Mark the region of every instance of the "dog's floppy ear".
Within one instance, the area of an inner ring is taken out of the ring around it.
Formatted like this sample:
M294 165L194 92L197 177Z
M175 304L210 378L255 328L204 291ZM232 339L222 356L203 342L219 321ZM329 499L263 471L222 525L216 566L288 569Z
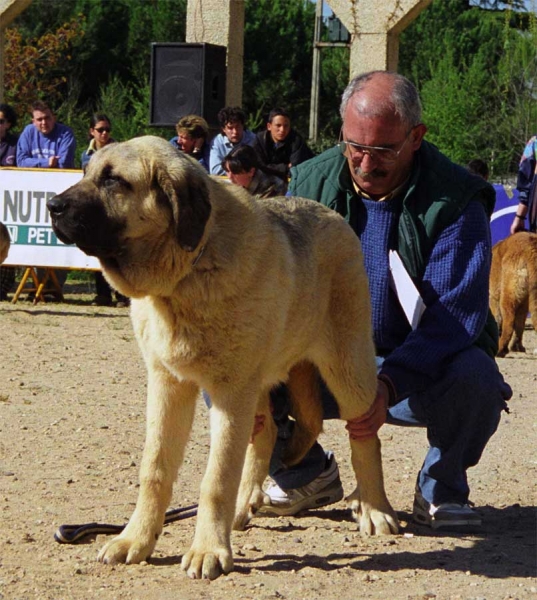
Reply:
M176 231L177 240L181 248L189 252L194 251L202 238L206 224L210 216L211 206L209 199L209 191L206 178L197 168L186 165L179 169L169 169L165 166L157 171L157 177L158 185L166 196L169 203L171 204Z

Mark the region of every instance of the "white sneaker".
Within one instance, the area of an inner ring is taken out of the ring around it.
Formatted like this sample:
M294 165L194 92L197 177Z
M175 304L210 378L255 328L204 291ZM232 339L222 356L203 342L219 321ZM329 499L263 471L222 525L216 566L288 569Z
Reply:
M294 515L303 510L319 508L340 501L343 497L343 489L339 474L339 470L333 454L329 453L326 468L318 477L308 484L297 489L283 490L274 482L270 483L264 493L270 498L270 504L265 504L258 509L255 515L264 516L289 516Z
M413 518L416 523L428 526L435 530L459 532L471 532L478 531L482 524L481 518L469 505L464 503L450 502L441 503L437 506L426 501L423 497L419 489L416 489L413 508Z

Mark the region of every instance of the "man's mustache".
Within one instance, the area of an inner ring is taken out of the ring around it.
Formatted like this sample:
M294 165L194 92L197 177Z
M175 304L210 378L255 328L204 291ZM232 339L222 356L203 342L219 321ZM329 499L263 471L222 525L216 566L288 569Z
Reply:
M359 177L365 180L382 179L387 177L388 173L381 169L375 169L369 172L365 171L358 166L354 168L354 174Z

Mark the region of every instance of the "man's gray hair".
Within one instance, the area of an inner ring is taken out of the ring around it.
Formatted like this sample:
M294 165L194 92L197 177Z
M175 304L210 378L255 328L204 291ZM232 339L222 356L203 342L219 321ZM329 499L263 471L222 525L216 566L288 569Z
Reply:
M365 88L372 78L378 74L389 75L393 80L393 86L391 94L382 101L373 106L357 106L358 113L368 117L380 117L388 112L393 112L401 118L409 127L413 127L421 123L421 103L418 92L413 83L403 76L397 73L377 70L364 73L353 78L343 93L340 108L340 113L343 120L349 102L354 96Z

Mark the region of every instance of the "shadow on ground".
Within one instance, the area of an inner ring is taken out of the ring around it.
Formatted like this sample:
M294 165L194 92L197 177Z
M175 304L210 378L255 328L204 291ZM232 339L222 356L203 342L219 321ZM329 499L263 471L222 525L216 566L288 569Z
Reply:
M269 572L282 572L299 571L307 567L327 571L349 568L364 571L388 572L408 569L424 571L441 569L447 572L460 572L492 578L535 577L536 537L536 508L514 505L500 509L487 506L479 509L484 525L482 533L469 535L433 532L427 528L410 523L402 532L420 536L435 537L447 543L463 538L473 540L471 547L440 548L434 551L420 552L398 551L397 543L389 546L389 553L384 554L355 551L328 554L284 555L260 555L252 558L235 557L235 571L247 574L253 569ZM274 531L274 536L280 532L301 531L309 528L299 525L300 519L294 518L297 524L274 527L270 525L262 528ZM319 512L321 518L337 521L348 521L348 512L341 510ZM180 565L181 555L150 559L154 566ZM308 517L314 516L314 511L309 511ZM401 514L402 520L411 516ZM253 521L254 528L262 526Z

